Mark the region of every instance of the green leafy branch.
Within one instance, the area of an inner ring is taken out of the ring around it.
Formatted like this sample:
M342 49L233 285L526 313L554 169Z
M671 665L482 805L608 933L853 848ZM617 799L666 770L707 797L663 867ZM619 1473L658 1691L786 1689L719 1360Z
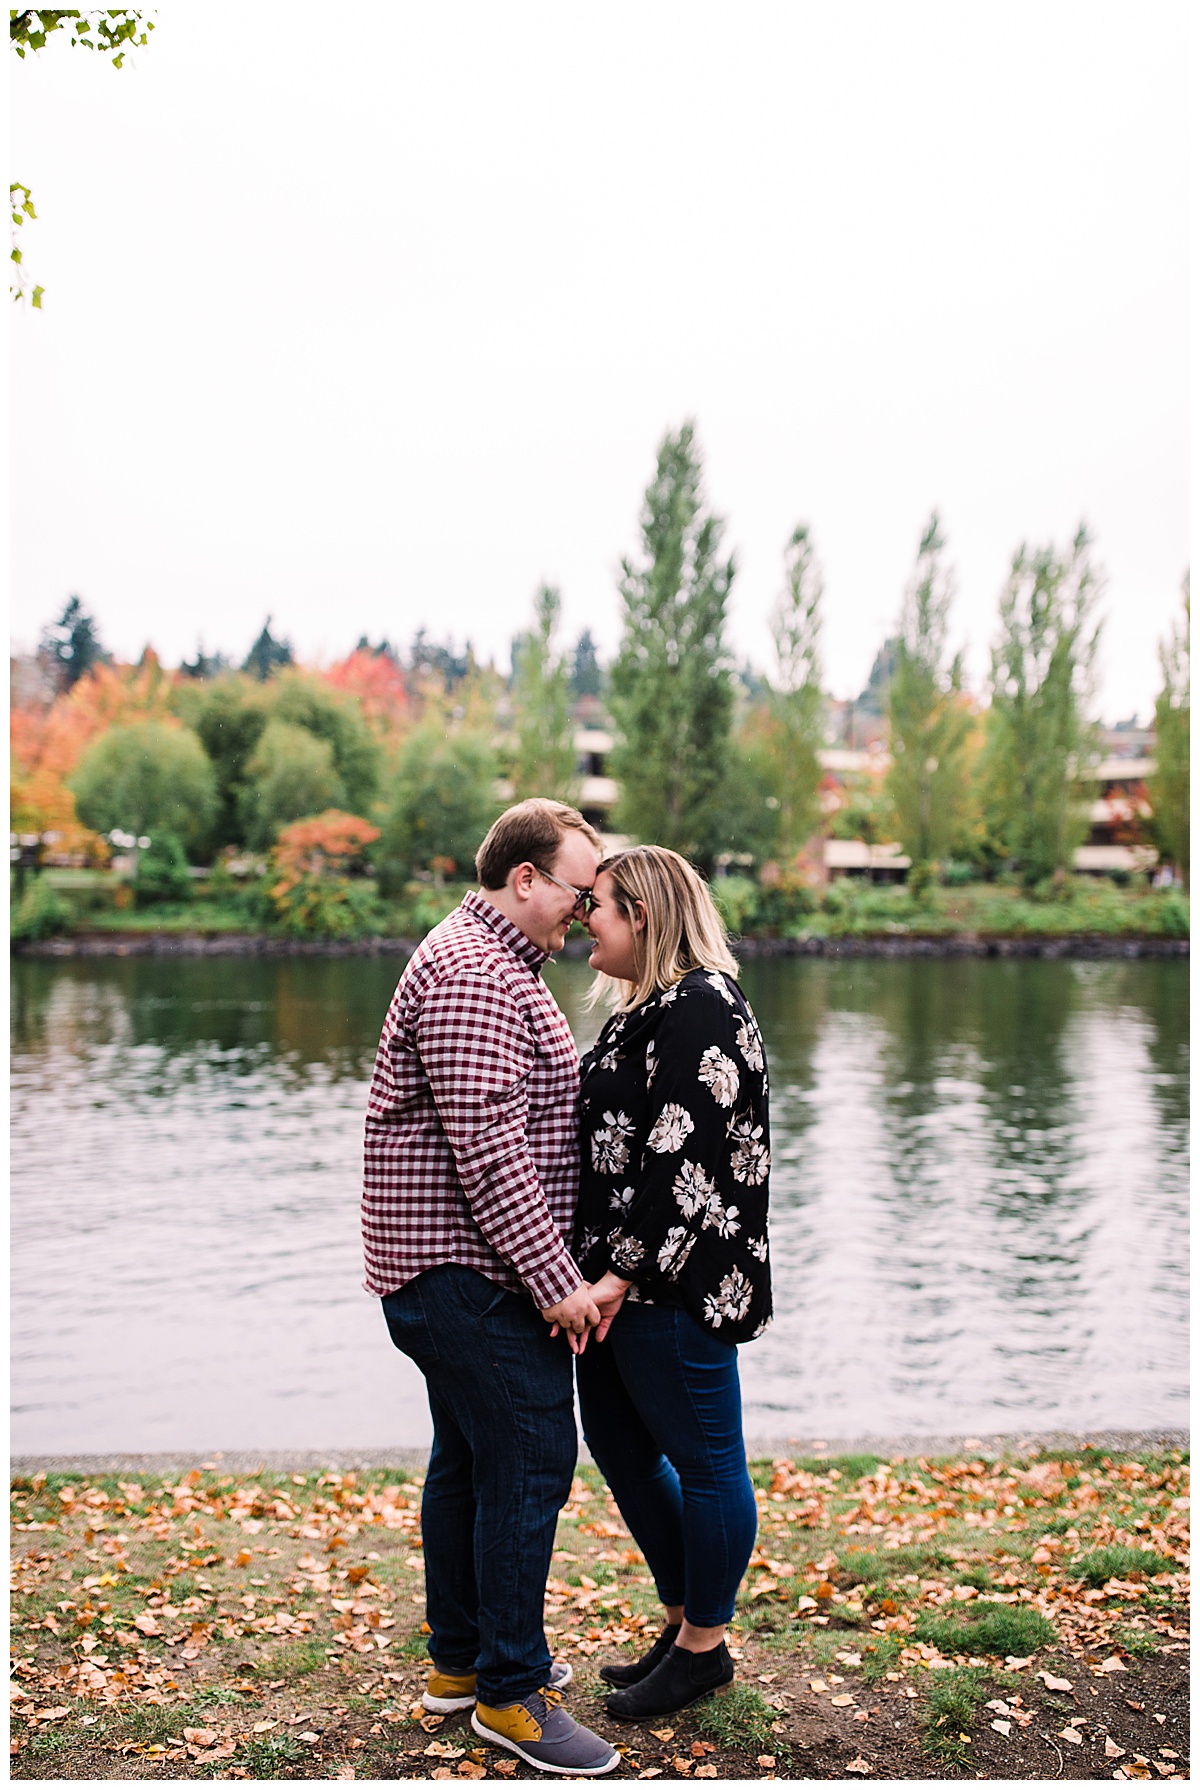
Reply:
M28 52L41 50L54 31L67 30L71 47L80 46L109 55L114 69L122 68L127 48L145 46L155 25L138 11L121 8L87 12L76 9L10 9L10 45L22 61ZM9 289L14 303L28 298L33 308L42 308L43 287L36 285L29 289L23 270L23 254L16 232L29 219L37 219L30 188L16 181L10 185L11 222L10 255L13 271Z

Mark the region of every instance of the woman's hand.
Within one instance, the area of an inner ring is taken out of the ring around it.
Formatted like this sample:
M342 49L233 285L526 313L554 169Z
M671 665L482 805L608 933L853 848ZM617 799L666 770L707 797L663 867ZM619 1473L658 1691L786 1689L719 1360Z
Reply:
M631 1283L619 1277L609 1269L590 1289L591 1295L601 1314L600 1322L595 1331L595 1341L603 1341L620 1309Z

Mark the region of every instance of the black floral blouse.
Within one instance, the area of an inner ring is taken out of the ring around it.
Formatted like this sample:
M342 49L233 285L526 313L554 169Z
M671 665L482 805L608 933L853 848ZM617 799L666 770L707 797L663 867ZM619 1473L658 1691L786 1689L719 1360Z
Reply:
M737 1344L761 1334L772 1314L767 1232L769 1141L767 1074L761 1032L736 982L722 973L692 970L670 988L609 1020L582 1062L581 1111L582 1146L581 1189L576 1221L575 1256L586 1278L592 1282L608 1269L633 1282L628 1299L683 1308L721 1339Z

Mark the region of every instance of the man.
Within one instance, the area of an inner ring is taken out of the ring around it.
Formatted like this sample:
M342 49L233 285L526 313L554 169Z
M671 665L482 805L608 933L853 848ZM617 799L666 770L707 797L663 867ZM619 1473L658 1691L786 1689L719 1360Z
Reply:
M580 1338L602 1318L567 1247L578 1190L578 1058L568 1024L540 978L541 965L562 946L573 915L585 911L600 858L599 839L576 809L536 798L509 809L491 828L476 857L480 886L420 944L401 978L384 1025L369 1097L366 1126L363 1219L368 1291L380 1295L393 1343L415 1361L426 1380L435 1433L422 1506L431 1671L423 1702L442 1712L471 1707L474 1731L543 1770L577 1776L605 1774L620 1762L616 1750L557 1707L571 1667L551 1662L541 1616L558 1512L569 1494L577 1451L570 1347L554 1327Z

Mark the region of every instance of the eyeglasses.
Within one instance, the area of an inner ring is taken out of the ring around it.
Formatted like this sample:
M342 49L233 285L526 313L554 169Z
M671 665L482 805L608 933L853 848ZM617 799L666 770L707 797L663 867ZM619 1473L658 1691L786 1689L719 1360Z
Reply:
M537 866L534 866L545 878L575 896L575 908L582 906L585 917L590 914L596 904L592 889L581 889L563 881Z

